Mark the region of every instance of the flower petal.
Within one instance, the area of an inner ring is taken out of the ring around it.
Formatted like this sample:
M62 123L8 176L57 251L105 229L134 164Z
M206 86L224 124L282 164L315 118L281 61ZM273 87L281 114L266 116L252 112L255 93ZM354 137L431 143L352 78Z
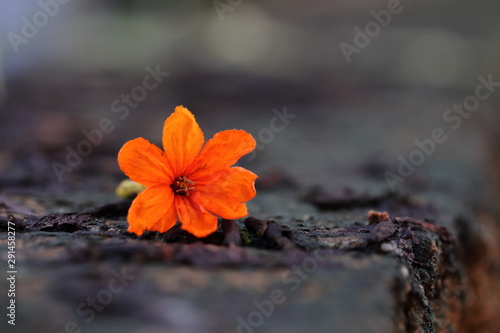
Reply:
M243 156L255 149L256 143L252 135L242 130L227 130L215 134L213 138L207 141L200 154L191 167L186 172L186 176L191 179L199 174L199 176L206 175L232 166Z
M143 138L138 138L129 141L122 147L118 154L118 162L121 169L130 179L145 186L152 186L162 184L171 184L173 177L172 171L169 168L163 152L160 148Z
M174 226L177 220L177 214L174 202L174 194L171 188L167 186L155 186L146 189L136 197L129 210L127 219L129 223L128 231L141 236L145 230L164 232Z
M208 211L216 215L225 219L236 219L241 218L249 214L245 203L242 203L233 197L230 197L223 194L219 195L212 193L203 193L199 191L194 191L190 197L202 206Z
M175 195L175 203L178 217L182 224L182 228L197 237L204 237L216 231L218 226L217 217L206 211L200 204L188 197L180 195Z
M255 197L256 193L255 186L255 181L258 176L252 172L241 167L232 167L213 174L197 178L193 178L196 184L194 185L196 190L204 194L213 197L217 196L236 199L239 202L245 202L250 200ZM209 210L208 207L204 206Z
M174 172L174 177L182 176L186 168L191 165L202 148L204 141L204 136L202 131L197 123L193 114L187 109L182 106L178 106L173 114L168 117L164 124L162 141L164 150L171 166Z
M251 172L241 167L233 167L218 172L212 175L197 179L195 186L195 190L191 192L192 194L191 198L197 202L210 212L225 219L234 219L241 218L248 215L247 208L245 202L253 198L256 194L254 183L257 176Z

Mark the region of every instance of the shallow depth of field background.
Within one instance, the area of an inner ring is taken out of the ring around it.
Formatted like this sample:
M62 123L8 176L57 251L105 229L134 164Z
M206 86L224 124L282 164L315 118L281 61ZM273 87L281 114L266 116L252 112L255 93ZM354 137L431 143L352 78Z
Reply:
M500 112L500 1L443 0L439 1L397 0L224 0L214 1L119 0L1 0L0 5L0 212L18 211L22 216L49 216L54 213L80 212L119 200L113 193L118 183L126 177L117 166L117 153L124 143L140 136L160 145L163 123L179 104L193 111L208 140L217 131L235 128L252 132L258 144L256 153L242 158L238 163L259 175L256 198L248 203L249 215L261 218L288 217L308 233L309 224L326 229L324 236L338 233L336 227L364 223L366 206L347 209L329 219L304 199L316 191L341 193L341 197L368 198L398 199L396 216L414 215L411 207L437 208L436 216L451 223L463 211L488 212L463 219L473 227L464 230L468 265L479 269L468 282L479 290L475 301L491 310L491 316L479 306L462 318L474 318L480 326L482 316L498 327L493 309L498 309L498 227L500 183ZM220 332L237 327L236 317L253 311L252 300L263 293L243 285L273 286L282 267L256 267L257 276L244 266L216 269L165 260L146 262L133 246L138 242L153 249L161 238L138 239L125 233L125 216L117 222L111 219L110 239L99 238L99 225L81 233L61 232L18 233L18 331L59 332L69 320L76 320L86 332L165 332L167 327L176 332ZM374 268L357 263L319 272L318 279L268 320L270 331L305 332L315 323L329 331L332 325L378 328L392 325L396 293L382 281L395 281L396 257L374 255ZM75 311L78 304L101 289L117 259L138 268L138 282L121 295L88 327ZM448 110L474 98L482 79L490 77L495 82L486 98L454 128L445 118ZM149 72L156 69L170 73L141 100L123 101L141 89ZM428 142L437 128L446 135L446 142L435 143L431 153L425 155L415 142ZM401 161L420 155L424 158L405 175L401 175ZM361 47L356 33L368 27L376 27ZM382 27L373 17L398 7ZM97 133L105 122L108 130L97 135L99 143L90 144L85 133ZM346 60L340 45L357 45L359 49ZM403 179L396 183L394 197L386 177L388 172ZM47 21L33 31L25 26L45 17ZM99 249L111 249L112 256L97 260ZM87 153L75 157L74 152L85 145ZM487 226L492 224L477 234L466 232ZM15 46L11 38L26 38ZM43 11L50 3L51 17ZM240 249L219 247L229 253ZM301 318L300 326L289 318ZM4 277L1 290L8 290ZM0 304L8 293L1 292Z
M0 85L2 102L0 110L0 173L3 186L38 185L42 188L79 190L84 188L112 191L116 182L123 178L116 164L116 152L126 140L141 136L160 144L163 121L180 103L194 112L208 139L215 132L230 128L240 128L251 132L262 145L255 158L242 159L241 164L257 172L270 169L283 169L294 178L306 185L328 182L354 184L359 178L352 166L372 168L372 176L384 181L384 171L397 172L400 155L406 157L416 148L414 140L429 138L433 129L443 127L449 137L409 178L458 183L471 180L453 179L453 172L487 164L493 155L500 91L481 103L479 109L454 132L443 120L444 111L474 93L480 75L500 79L500 22L497 14L500 7L495 1L400 1L398 13L362 48L347 61L339 46L343 42L354 45L355 27L364 30L367 23L374 20L373 14L394 5L396 1L226 1L218 2L227 9L218 13L211 1L72 1L58 6L57 13L16 51L8 37L12 33L22 35L22 27L43 9L38 1L5 1L0 6L1 52ZM97 128L104 117L112 120L114 128L78 165L58 179L53 169L52 162L65 163L68 146L74 148L85 138L81 131ZM142 83L148 66L171 74L123 119L112 111L112 102ZM285 109L296 117L279 132L264 133L276 111Z

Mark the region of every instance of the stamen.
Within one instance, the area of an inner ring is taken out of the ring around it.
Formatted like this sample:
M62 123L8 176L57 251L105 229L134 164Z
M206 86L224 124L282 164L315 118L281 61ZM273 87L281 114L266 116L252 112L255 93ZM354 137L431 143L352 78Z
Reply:
M178 176L173 182L170 186L173 190L175 194L183 195L185 196L189 196L189 191L195 189L195 187L189 185L195 185L195 183L184 176Z

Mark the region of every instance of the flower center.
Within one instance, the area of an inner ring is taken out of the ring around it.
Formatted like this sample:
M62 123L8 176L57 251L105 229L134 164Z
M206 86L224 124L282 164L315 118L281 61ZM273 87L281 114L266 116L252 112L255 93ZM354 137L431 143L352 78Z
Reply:
M184 176L180 176L175 179L174 180L170 186L173 190L175 194L183 195L185 196L189 196L189 190L193 190L196 188L189 185L195 185L195 183Z

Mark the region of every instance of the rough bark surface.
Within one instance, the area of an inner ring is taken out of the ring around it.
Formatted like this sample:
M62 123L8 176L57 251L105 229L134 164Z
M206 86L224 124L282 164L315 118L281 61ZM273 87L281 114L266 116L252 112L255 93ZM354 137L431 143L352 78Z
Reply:
M368 212L365 198L358 207L352 199L344 209L336 197L324 196L321 204L295 200L287 192L264 192L252 205L259 214L240 221L222 221L218 232L200 241L177 227L164 234L149 232L140 238L127 232L126 213L130 201L113 203L75 213L40 215L13 214L6 218L16 223L19 272L18 297L19 309L17 330L59 332L72 320L85 332L135 332L144 327L152 331L194 332L244 332L250 329L259 332L458 332L485 331L494 309L487 300L489 293L485 288L493 288L491 247L486 242L487 237L472 220L439 212L440 208L434 204L399 197L381 198L369 207L385 212L391 206L391 215ZM108 283L118 273L130 277L120 292L110 294ZM16 205L34 205L38 197L31 195L18 195ZM5 218L1 223L2 234L1 247L7 248ZM110 303L90 307L89 297L106 302ZM324 210L326 202L331 199L335 210ZM413 212L405 218L397 212ZM426 220L424 216L434 216L435 220Z

